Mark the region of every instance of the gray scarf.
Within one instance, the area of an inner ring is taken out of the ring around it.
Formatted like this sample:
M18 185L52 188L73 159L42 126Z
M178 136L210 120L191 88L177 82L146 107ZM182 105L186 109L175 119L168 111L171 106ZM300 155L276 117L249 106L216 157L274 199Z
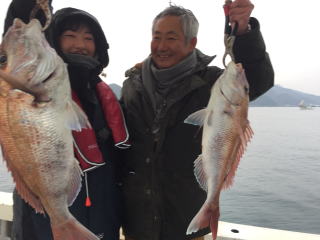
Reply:
M171 92L175 90L178 86L182 87L190 83L186 79L186 77L192 74L194 69L197 64L196 49L192 53L183 60L177 64L169 68L162 69L158 69L154 64L150 55L144 62L142 68L142 80L143 84L146 89L149 96L151 100L154 110L161 104L163 100L169 97Z

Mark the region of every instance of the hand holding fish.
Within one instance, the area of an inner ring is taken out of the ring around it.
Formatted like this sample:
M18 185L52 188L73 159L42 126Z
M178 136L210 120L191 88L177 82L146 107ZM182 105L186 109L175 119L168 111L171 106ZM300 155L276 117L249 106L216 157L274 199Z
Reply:
M247 32L248 30L248 26L250 15L254 7L254 5L249 1L251 0L236 0L230 3L230 9L229 14L230 22L233 23L237 22L238 24L238 29L236 35L241 35Z

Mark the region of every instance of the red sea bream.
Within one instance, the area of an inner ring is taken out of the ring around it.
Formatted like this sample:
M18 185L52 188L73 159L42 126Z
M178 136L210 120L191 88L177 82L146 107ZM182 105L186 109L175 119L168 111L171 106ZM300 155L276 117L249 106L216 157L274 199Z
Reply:
M202 145L202 153L194 162L195 167L194 171L196 178L200 185L207 193L207 198L203 205L191 222L187 230L187 235L206 227L210 226L213 239L216 239L218 226L219 213L219 199L221 190L231 185L241 157L243 154L246 146L253 134L248 121L249 87L244 70L241 65L230 62L224 72L215 83L211 91L211 96L207 108L191 114L185 121L187 123L203 126Z
M39 213L47 212L50 219L54 240L96 240L100 239L78 222L71 214L68 209L76 197L81 187L81 171L78 163L74 156L73 147L72 130L80 131L84 127L90 126L84 112L71 100L71 93L66 65L47 42L42 32L42 27L38 20L32 19L29 24L24 24L20 19L15 19L13 24L9 29L4 37L0 47L1 62L0 73L0 141L4 158L16 184L16 188L21 197L33 207Z

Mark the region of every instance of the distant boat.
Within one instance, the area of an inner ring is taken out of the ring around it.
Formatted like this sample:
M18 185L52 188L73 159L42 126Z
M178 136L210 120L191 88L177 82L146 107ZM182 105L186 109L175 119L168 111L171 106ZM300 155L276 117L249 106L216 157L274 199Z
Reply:
M307 105L304 103L304 99L303 101L302 99L298 105L298 107L302 110L313 110L313 107L311 105Z

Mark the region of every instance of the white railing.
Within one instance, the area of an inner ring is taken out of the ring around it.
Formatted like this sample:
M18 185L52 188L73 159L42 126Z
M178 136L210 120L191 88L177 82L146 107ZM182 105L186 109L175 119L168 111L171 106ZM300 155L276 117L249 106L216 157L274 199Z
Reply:
M252 226L219 221L218 240L320 240L320 235L288 231L266 228ZM12 208L13 202L11 193L0 192L0 240L7 240L9 235L8 230L10 227L12 219ZM206 240L211 240L212 238L210 234L205 237Z
M0 240L9 240L9 234L11 227L12 215L12 204L13 206L12 194L10 193L0 192Z

